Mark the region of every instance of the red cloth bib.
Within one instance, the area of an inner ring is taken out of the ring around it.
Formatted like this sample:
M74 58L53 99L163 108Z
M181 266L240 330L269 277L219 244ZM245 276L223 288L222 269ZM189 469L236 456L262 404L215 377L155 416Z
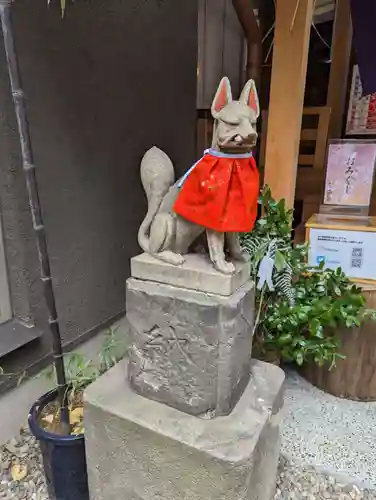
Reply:
M189 174L183 184L174 206L175 212L186 219L203 227L220 232L248 232L252 230L256 221L259 189L259 174L253 157L244 158L218 157L208 153L200 160Z

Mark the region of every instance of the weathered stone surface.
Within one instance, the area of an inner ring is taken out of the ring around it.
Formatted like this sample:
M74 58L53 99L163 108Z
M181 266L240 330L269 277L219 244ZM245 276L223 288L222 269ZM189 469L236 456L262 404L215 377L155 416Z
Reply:
M85 435L88 471L91 500L264 500L271 500L274 494L280 443L280 424L283 401L282 389L284 377L283 371L277 367L254 360L249 367L252 374L250 382L230 416L209 420L195 417L137 395L124 380L125 363L121 363L100 378L85 391Z
M249 280L250 270L250 263L234 262L237 271L233 274L225 274L215 270L208 256L201 254L186 254L184 264L178 266L167 263L155 258L148 254L144 253L131 259L131 273L132 277L144 280L158 282L209 293L213 293L226 296L229 296Z
M127 282L127 316L131 329L131 337L132 343L129 354L129 378L132 388L141 395L172 406L190 414L199 415L208 412L212 415L227 415L237 402L249 380L249 366L252 344L252 329L254 321L254 286L250 281L228 298L151 282L142 281L131 278Z

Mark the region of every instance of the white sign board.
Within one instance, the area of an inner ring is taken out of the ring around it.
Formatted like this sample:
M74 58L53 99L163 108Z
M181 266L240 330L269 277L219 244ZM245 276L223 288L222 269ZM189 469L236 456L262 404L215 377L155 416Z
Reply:
M352 278L359 278L376 280L376 232L351 231L327 229L316 229L311 228L310 233L309 266L317 266L324 260L325 267L333 269L340 267L346 275Z

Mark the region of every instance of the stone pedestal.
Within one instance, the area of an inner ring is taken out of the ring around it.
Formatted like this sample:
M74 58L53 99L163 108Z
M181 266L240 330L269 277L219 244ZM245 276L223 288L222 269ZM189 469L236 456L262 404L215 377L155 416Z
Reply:
M204 254L188 254L184 256L185 260L184 264L177 267L157 259L145 253L131 258L131 276L138 279L168 284L182 288L225 296L229 296L244 284L249 281L250 273L250 263L234 262L236 270L234 274L230 275L226 275L215 270L208 256Z
M127 282L127 316L131 329L131 345L129 353L129 379L132 388L141 395L172 406L182 411L195 415L209 414L213 416L226 415L230 413L249 381L249 368L252 344L252 332L254 321L254 284L249 280L228 297L217 294L210 294L164 284L130 278ZM221 275L223 280L232 278Z
M277 367L256 361L250 365L251 379L239 401L230 415L209 420L192 416L165 405L142 397L132 391L126 380L126 364L122 362L100 378L85 391L85 433L87 461L91 500L272 500L274 494L280 443L279 427L281 410L283 400L282 389L284 373Z

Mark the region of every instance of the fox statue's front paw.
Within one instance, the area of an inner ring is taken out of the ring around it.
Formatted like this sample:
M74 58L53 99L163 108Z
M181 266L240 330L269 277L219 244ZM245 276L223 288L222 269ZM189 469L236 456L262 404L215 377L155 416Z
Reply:
M176 253L172 253L171 259L170 263L177 266L180 265L181 265L185 262L185 258L181 255Z
M235 267L233 263L222 260L224 261L219 261L213 262L215 269L224 274L234 274L235 272Z
M176 266L181 265L185 262L185 258L180 254L173 252L169 250L166 250L153 255L155 257L163 261Z

